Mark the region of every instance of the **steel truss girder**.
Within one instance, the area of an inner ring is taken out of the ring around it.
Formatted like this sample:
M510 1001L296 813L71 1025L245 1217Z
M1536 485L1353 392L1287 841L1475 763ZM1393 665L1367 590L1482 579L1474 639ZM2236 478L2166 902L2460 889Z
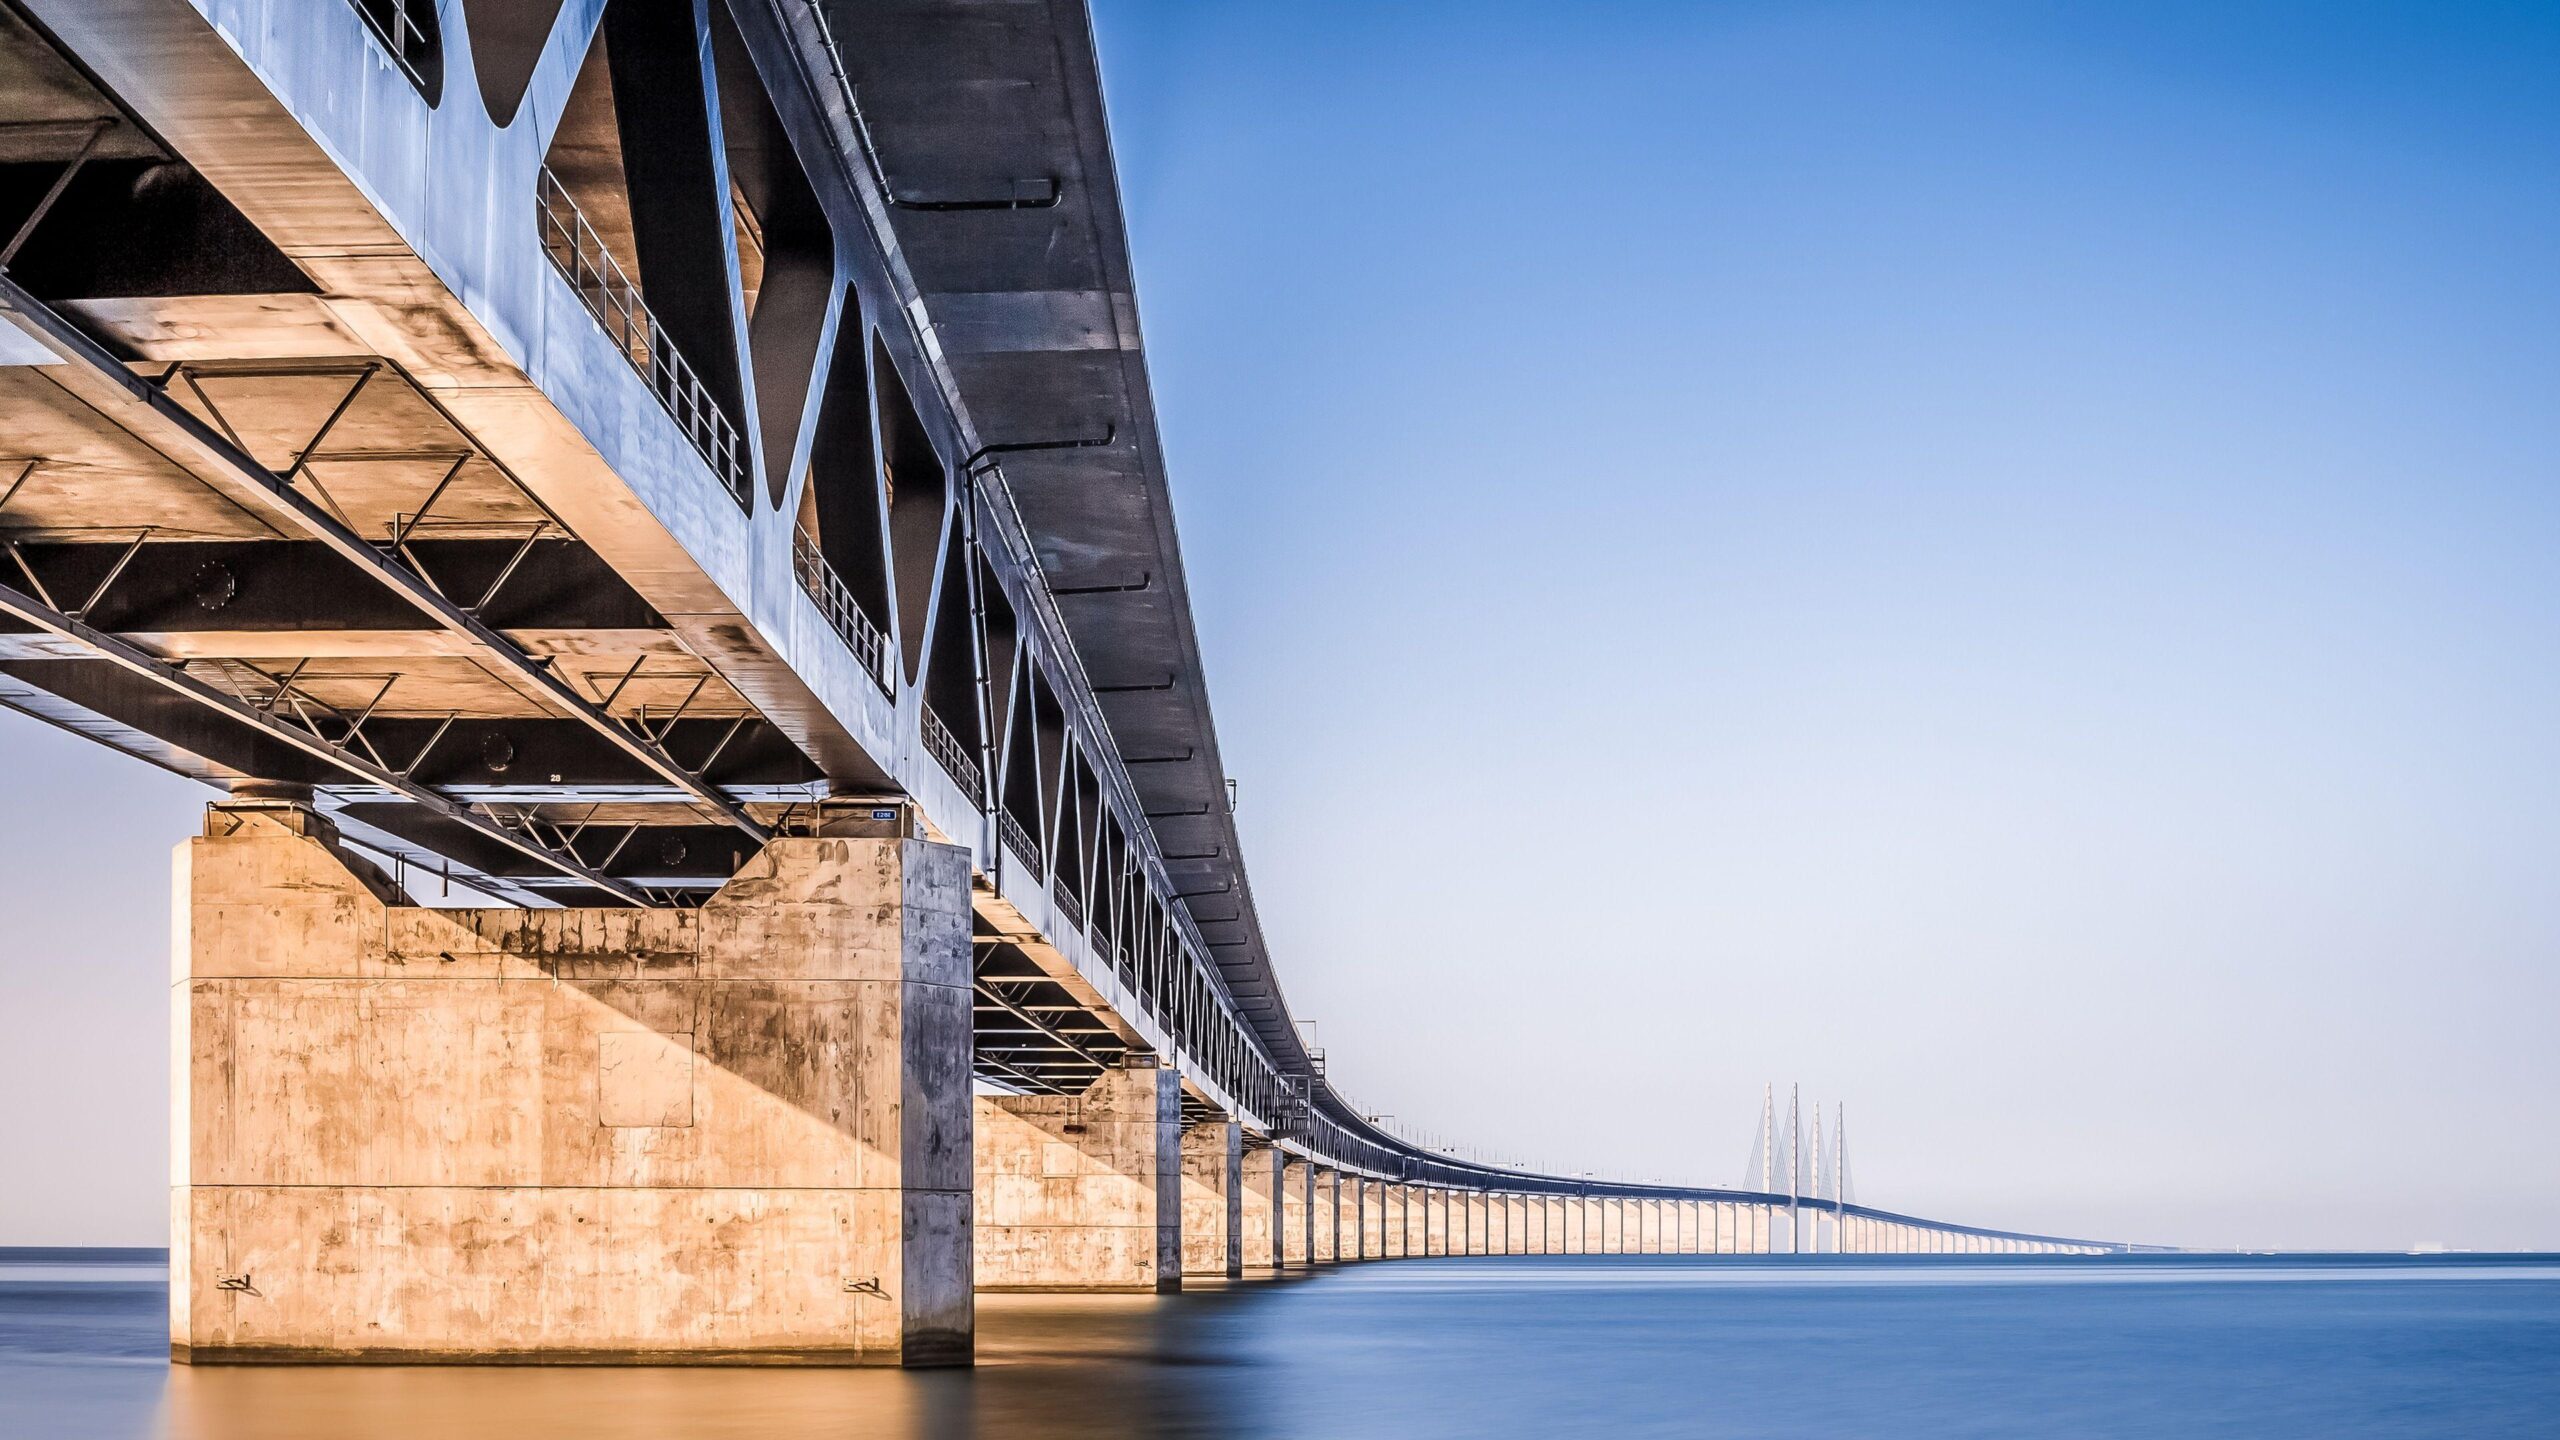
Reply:
M583 721L612 744L761 843L770 833L730 798L635 734L421 577L387 559L380 550L292 487L288 478L271 471L121 362L10 278L0 274L0 300L49 350L120 397L122 413L109 416L155 447L222 473L250 498L402 596L435 622L477 644L508 672L565 713Z
M562 874L641 907L652 903L648 893L543 845L537 837L511 829L420 784L372 758L352 752L316 733L215 687L115 635L95 629L14 588L0 585L0 609L59 637L79 643L115 665L338 768L363 781L395 793L442 817Z

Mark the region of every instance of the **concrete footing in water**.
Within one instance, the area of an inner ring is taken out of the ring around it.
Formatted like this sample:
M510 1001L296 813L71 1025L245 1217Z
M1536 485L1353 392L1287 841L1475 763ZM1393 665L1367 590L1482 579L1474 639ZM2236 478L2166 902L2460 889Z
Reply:
M908 838L775 839L701 909L428 909L410 905L308 808L276 802L216 806L176 859L171 1352L180 1360L966 1363L972 1350L969 896L966 851Z

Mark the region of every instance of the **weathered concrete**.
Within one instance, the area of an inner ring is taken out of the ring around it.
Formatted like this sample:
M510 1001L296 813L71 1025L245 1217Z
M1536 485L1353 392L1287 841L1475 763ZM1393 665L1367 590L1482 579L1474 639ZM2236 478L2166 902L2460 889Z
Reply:
M1246 1145L1243 1164L1241 1234L1246 1272L1275 1270L1282 1263L1280 1201L1284 1153L1266 1143Z
M1470 1192L1464 1198L1465 1240L1462 1253L1469 1255L1483 1255L1499 1252L1492 1249L1490 1243L1491 1197L1483 1192Z
M977 1268L980 1289L1052 1291L1178 1291L1183 1267L1180 1084L1175 1071L1150 1067L1109 1070L1080 1096L981 1096L976 1100Z
M1315 1252L1315 1166L1303 1159L1291 1157L1285 1160L1281 1179L1282 1209L1281 1262L1288 1266L1304 1267L1313 1263Z
M1364 1177L1359 1181L1359 1233L1361 1238L1359 1256L1362 1260L1376 1260L1386 1257L1385 1187L1376 1179Z
M1209 1120L1190 1126L1182 1135L1182 1273L1186 1276L1234 1278L1242 1275L1242 1126L1233 1120Z
M1342 1204L1345 1179L1339 1170L1320 1166L1314 1178L1313 1259L1316 1264L1337 1263L1341 1256L1344 1237Z
M969 879L965 850L906 838L775 839L700 910L418 909L337 846L328 823L292 805L222 805L176 856L173 1012L176 1048L171 1285L172 1355L181 1361L568 1361L678 1363L967 1363L972 1354Z
M1423 1230L1423 1245L1420 1253L1426 1256L1445 1256L1451 1253L1450 1191L1435 1186L1422 1190Z

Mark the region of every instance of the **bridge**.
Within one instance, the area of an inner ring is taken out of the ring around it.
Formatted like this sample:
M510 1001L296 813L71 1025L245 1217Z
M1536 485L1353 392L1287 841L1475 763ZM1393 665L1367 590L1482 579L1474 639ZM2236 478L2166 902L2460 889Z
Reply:
M225 792L176 858L173 1354L184 1360L551 1359L943 1364L967 1362L979 1290L1131 1290L1405 1255L2117 1249L1939 1222L1784 1190L1623 1184L1466 1162L1399 1138L1337 1092L1291 1018L1238 845L1160 453L1089 19L1077 0L0 0L0 702Z

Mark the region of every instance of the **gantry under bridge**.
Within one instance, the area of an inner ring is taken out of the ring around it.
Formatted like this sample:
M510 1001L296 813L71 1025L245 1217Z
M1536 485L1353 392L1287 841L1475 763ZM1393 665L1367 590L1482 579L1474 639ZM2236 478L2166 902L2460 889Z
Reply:
M181 1134L176 1345L197 1358L505 1355L943 1361L967 1356L970 1287L1157 1287L1245 1266L1450 1248L1752 1248L1786 1196L1593 1182L1467 1163L1400 1141L1335 1093L1290 1019L1238 850L1157 437L1087 13L1067 0L0 0L0 702L229 792L181 854ZM1861 1211L1879 1245L2077 1246Z

